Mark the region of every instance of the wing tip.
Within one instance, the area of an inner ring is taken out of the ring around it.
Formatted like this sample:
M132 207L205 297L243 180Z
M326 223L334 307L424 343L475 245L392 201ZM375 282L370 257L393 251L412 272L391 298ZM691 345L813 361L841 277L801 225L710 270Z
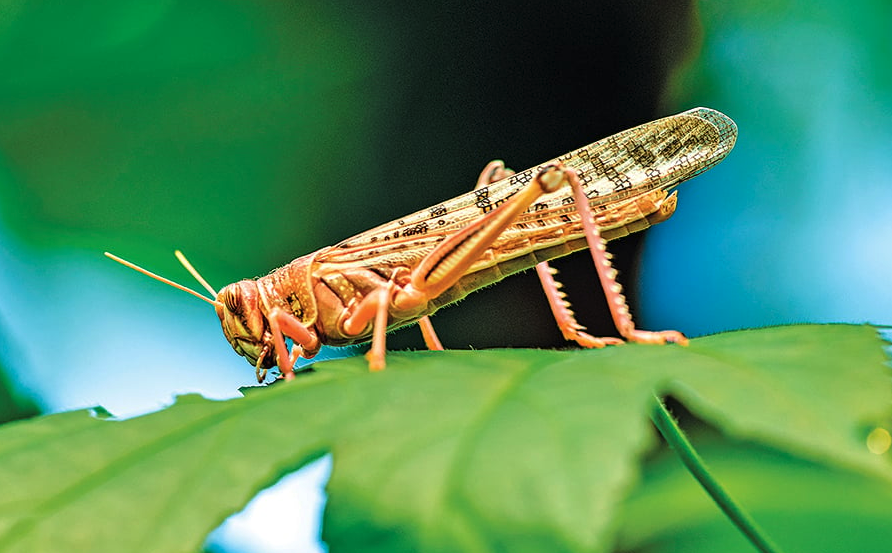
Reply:
M698 117L706 121L712 125L718 130L723 142L729 142L728 149L732 148L736 140L738 133L738 128L734 120L725 114L712 108L704 107L698 107L689 110L683 113Z

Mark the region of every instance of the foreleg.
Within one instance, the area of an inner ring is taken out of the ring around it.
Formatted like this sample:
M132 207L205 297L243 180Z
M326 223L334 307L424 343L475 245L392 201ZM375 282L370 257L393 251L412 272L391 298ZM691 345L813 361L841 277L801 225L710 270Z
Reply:
M293 366L300 356L311 358L320 350L320 342L315 333L309 330L293 315L280 308L273 308L267 318L269 322L275 348L277 363L280 371L285 379L289 380L294 377ZM285 335L293 340L294 346L289 354L285 340ZM258 371L258 381L262 381L261 375Z

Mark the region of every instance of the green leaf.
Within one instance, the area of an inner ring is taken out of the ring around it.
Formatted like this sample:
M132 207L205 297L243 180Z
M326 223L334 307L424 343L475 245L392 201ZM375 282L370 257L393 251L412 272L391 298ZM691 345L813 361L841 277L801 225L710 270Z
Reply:
M447 355L425 354L424 368L402 355L392 362L392 374L357 391L372 398L348 437L336 445L324 537L335 550L395 551L400 550L447 551L558 551L595 550L604 540L612 509L636 476L635 459L651 441L647 416L652 383L646 374L599 364L592 352L519 351L451 352Z
M688 361L673 368L673 380L667 388L704 420L712 422L730 435L755 440L821 461L888 475L889 464L880 457L869 453L864 444L868 431L888 420L890 393L888 359L874 328L867 326L829 325L803 325L744 331L705 337L694 341L686 351ZM873 339L878 347L864 347Z
M851 472L845 472L795 458L772 449L751 444L721 440L698 432L693 438L712 471L731 492L788 552L849 553L855 551L886 551L892 539L892 486L878 486L875 479ZM729 528L729 523L700 488L691 484L691 477L677 459L662 456L645 465L643 483L631 496L624 507L619 535L619 547L623 552L671 553L681 551L720 551L724 553L754 553L754 548L741 534Z
M688 407L723 430L810 458L892 480L889 464L867 451L863 441L867 429L889 417L888 369L881 342L871 326L790 326L693 339L690 348L629 345L597 351L496 350L475 352L391 353L387 371L370 375L360 358L316 364L316 371L240 399L218 402L187 395L165 411L125 421L101 420L76 411L0 427L0 551L195 551L214 527L245 504L258 491L328 450L334 459L323 535L333 551L608 551L613 544L618 508L638 478L640 458L654 439L648 420L653 390L674 392Z

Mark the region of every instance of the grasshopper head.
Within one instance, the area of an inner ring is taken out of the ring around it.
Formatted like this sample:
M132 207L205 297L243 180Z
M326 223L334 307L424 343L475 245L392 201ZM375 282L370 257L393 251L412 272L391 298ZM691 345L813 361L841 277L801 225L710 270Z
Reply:
M225 337L236 352L260 370L274 366L276 362L271 333L268 329L268 323L261 309L260 294L255 280L243 280L224 287L217 296L216 312L220 320Z
M104 254L113 260L150 277L188 293L214 306L221 323L226 339L238 354L245 357L257 369L258 381L262 381L267 369L276 364L272 334L267 328L268 322L261 308L261 297L256 281L245 280L226 286L218 294L194 268L178 249L174 254L183 265L212 296L205 296L182 285L160 276L108 252Z

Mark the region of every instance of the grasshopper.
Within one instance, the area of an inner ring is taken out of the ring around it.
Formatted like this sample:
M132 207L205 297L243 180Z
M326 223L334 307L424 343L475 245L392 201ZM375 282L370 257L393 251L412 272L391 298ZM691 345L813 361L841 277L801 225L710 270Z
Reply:
M630 342L687 344L684 334L673 330L652 332L636 329L606 249L606 242L669 219L677 205L676 185L714 166L730 152L737 138L737 126L728 116L709 108L696 108L629 129L516 174L499 161L491 162L482 172L473 191L298 258L261 278L241 280L216 292L178 251L180 262L213 296L207 297L106 252L106 256L213 304L228 343L254 366L259 383L274 365L285 379L293 378L293 366L299 357L312 358L324 345L343 346L372 340L367 356L370 371L385 368L385 336L388 331L417 322L429 349L443 349L428 317L438 309L514 273L535 267L562 336L587 348ZM576 320L547 260L589 248L614 322L623 339L591 337ZM294 343L289 352L286 337Z

